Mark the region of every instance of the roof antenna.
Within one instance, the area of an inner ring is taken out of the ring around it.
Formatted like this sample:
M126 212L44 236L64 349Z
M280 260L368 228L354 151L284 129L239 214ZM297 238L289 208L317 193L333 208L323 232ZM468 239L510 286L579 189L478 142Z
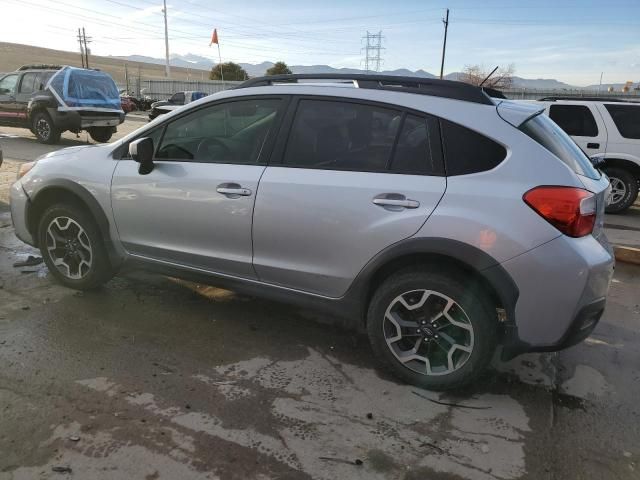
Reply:
M500 66L496 66L491 72L479 85L479 87L482 87L487 80L494 74L499 67Z

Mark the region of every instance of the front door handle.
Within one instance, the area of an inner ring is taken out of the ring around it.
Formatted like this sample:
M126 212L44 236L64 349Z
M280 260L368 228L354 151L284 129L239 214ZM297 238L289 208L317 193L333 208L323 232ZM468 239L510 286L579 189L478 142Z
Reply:
M600 144L598 143L587 143L587 148L592 149L596 149L600 148Z
M237 198L243 196L249 196L253 193L250 189L244 188L240 185L236 183L223 183L217 186L216 191L221 194L228 196L230 198Z
M402 194L392 193L388 193L379 195L373 198L372 202L376 205L381 206L387 210L396 211L404 209L414 209L419 207L420 203L416 200L408 199Z

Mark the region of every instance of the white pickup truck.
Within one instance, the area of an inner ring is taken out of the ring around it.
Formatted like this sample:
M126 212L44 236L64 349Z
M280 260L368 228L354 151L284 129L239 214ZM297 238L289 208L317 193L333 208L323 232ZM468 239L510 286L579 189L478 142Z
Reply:
M640 103L624 102L608 99L572 99L565 97L547 97L534 103L544 103L546 112L581 148L610 179L612 190L609 207L605 210L609 213L616 213L624 211L634 203L638 195L640 179Z

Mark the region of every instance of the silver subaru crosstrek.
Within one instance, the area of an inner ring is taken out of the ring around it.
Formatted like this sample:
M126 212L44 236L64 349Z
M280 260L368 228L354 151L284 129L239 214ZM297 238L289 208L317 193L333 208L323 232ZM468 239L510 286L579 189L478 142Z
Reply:
M431 389L454 388L469 382L487 365L499 345L504 360L524 352L563 349L589 336L603 312L614 265L613 255L603 232L603 214L610 182L593 167L577 145L539 107L492 99L481 89L457 82L385 76L292 75L249 79L241 87L201 99L156 120L110 145L65 148L23 165L11 192L12 216L18 238L40 248L50 272L64 285L82 290L97 287L123 268L142 267L259 296L326 310L368 333L375 357L396 375L409 382Z

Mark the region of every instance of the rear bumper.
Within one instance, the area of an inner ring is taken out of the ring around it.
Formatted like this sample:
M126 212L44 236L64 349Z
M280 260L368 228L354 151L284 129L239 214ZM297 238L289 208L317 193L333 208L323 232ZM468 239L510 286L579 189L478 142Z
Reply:
M117 126L124 122L125 116L124 112L120 114L106 115L91 115L89 111L82 115L76 111L59 111L56 109L50 109L50 114L56 126L62 130L77 131L94 127L111 127L115 129Z
M518 354L530 351L555 351L574 345L588 336L596 325L603 311L614 268L613 251L604 237L599 239L589 236L577 239L561 236L537 248L506 262L502 266L512 277L520 292L515 311L515 324L509 325L504 342L503 358L511 358Z

